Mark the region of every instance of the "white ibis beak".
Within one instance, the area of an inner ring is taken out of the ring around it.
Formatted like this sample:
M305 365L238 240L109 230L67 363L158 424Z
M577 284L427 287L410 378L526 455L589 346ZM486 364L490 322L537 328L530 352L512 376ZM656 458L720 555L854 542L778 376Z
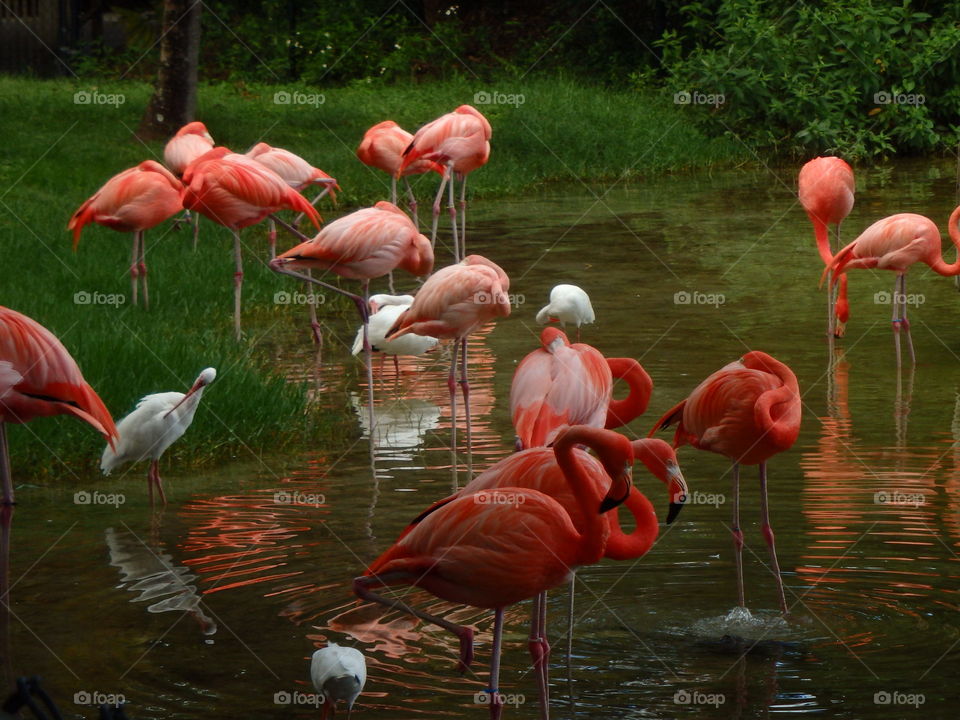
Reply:
M175 410L181 406L186 400L205 385L199 378L179 402L166 413L162 416L165 418Z

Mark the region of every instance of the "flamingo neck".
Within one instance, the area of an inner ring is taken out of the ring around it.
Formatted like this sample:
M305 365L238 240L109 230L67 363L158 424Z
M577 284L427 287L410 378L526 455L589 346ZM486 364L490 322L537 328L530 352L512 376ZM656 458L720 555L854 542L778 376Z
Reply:
M822 220L814 215L809 215L814 227L815 238L818 251L825 266L829 266L833 260L833 254L830 246L829 239L828 225Z
M951 214L948 223L948 230L950 239L958 251L957 261L953 263L946 263L943 259L942 252L938 250L935 256L929 264L934 271L944 276L953 276L960 275L960 226L957 225L960 220L960 206L957 206Z
M604 521L597 507L597 496L590 478L574 451L576 446L582 444L596 450L602 443L601 429L584 426L577 426L567 430L557 440L554 446L554 451L557 463L569 485L584 517L577 562L578 566L596 563L603 556L606 539Z
M763 392L757 399L755 407L755 419L759 427L763 428L764 436L773 446L783 449L791 447L798 436L801 416L801 404L799 398L799 386L795 375L787 366L770 357L763 369L779 378L782 386Z
M610 532L604 553L606 557L617 560L629 560L644 556L653 545L658 535L659 528L653 504L636 488L632 488L625 505L634 518L635 528L630 534L624 534L619 521L619 511L610 512Z
M607 358L613 379L622 379L629 385L629 393L627 397L621 400L610 398L605 425L605 429L613 429L627 424L640 415L646 410L652 393L653 383L651 378L636 360L629 358Z

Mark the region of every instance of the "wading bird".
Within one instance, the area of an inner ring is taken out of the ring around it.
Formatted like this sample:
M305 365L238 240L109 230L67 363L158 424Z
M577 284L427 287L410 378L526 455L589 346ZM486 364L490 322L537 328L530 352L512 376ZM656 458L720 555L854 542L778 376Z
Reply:
M558 284L551 289L549 303L536 314L536 322L541 325L555 320L560 322L562 328L566 328L567 323L574 324L577 329L577 342L580 342L580 327L584 324L592 324L595 320L595 315L588 294L578 286L567 284Z
M579 528L561 503L538 490L516 487L507 479L499 489L448 498L431 506L407 527L396 542L368 567L364 575L354 580L354 592L361 598L405 611L454 633L460 639L460 668L468 668L473 658L473 630L375 593L376 588L401 584L417 586L446 601L495 610L494 635L489 682L491 718L500 718L503 703L498 689L504 608L568 581L572 570L601 560L610 528L602 515L625 501L630 492L633 455L629 440L615 433L581 426L569 428L557 438L552 450L582 517ZM613 478L601 499L588 473L595 464L586 465L576 447L583 442L604 449L604 466Z
M350 718L354 702L362 691L366 680L366 661L362 653L354 648L340 646L332 642L313 653L310 671L312 683L316 691L324 696L322 719L334 716L337 702L342 701L347 705L347 717Z
M587 520L551 447L535 447L509 456L477 476L460 491L457 496L504 488L521 488L537 490L557 500L565 509L578 531L585 532ZM659 527L656 514L650 501L634 485L624 505L633 517L635 529L628 534L621 529L618 510L603 515L607 534L603 557L619 560L638 559L649 551L658 535ZM631 442L634 459L642 461L651 473L668 487L669 506L665 522L672 523L687 500L688 490L673 449L663 439L643 438ZM597 453L597 459L580 449L572 451L586 477L592 483L597 503L608 492L612 477L621 471L622 455L618 446L620 441L612 441L609 431L599 430L583 444ZM542 697L547 697L550 646L547 639L546 624L546 590L534 600L530 641L529 646ZM568 650L572 642L575 576L571 573L568 618Z
M177 177L181 176L189 165L214 147L214 142L206 127L202 122L194 121L183 126L167 143L164 149L164 163Z
M101 460L101 470L106 475L130 461L134 463L147 459L151 460L147 477L150 502L154 504L154 486L158 490L161 502L167 504L159 470L159 458L172 444L182 436L191 424L200 401L205 387L214 381L217 371L213 368L207 368L202 371L186 394L179 392L166 392L147 395L138 402L135 410L122 419L117 425L119 440L115 445L105 448Z
M461 389L464 400L468 453L468 474L472 475L471 441L472 437L467 370L467 336L482 325L499 317L508 317L511 311L508 294L509 279L503 269L486 258L478 255L470 255L459 263L441 269L427 279L416 295L413 304L401 315L386 338L392 341L410 333L430 337L454 339L448 382L451 402L451 443L453 481L457 485L456 440L457 411L456 406L456 365L459 350L461 362Z
M0 476L3 492L3 503L8 506L15 502L5 429L6 423L24 423L36 418L61 414L73 415L89 424L111 444L117 439L117 430L111 415L96 392L84 379L76 363L56 336L34 320L16 311L0 306Z
M461 105L453 111L438 118L419 129L404 153L403 161L395 176L402 176L407 167L422 159L433 161L445 167L440 186L432 207L433 216L431 242L435 244L444 186L449 182L449 211L451 216L454 259L458 261L465 256L466 212L466 183L468 174L486 164L489 158L492 130L489 122L478 110L468 105ZM455 176L461 180L460 208L461 228L458 242L457 213L454 182Z
M445 171L444 167L430 160L422 159L411 162L401 169L403 165L403 154L415 137L393 121L387 120L373 126L367 130L356 152L358 159L367 166L379 169L389 174L391 178L391 202L398 205L397 188L397 179L403 176L411 215L419 230L416 199L407 177L420 174L435 171L442 177Z
M372 351L377 351L393 357L395 368L399 373L398 356L421 356L436 347L439 341L433 337L426 337L414 334L406 334L392 341L386 339L386 335L397 321L398 317L412 305L414 299L413 295L396 295L378 294L370 297L369 304L368 340ZM357 330L351 354L355 356L363 352L363 326Z
M298 192L303 193L312 185L322 186L322 191L309 203L314 206L328 194L335 201L339 187L335 179L323 171L311 165L301 157L285 149L272 147L266 143L262 142L257 144L246 153L247 156L266 166L282 178L290 187ZM269 217L269 239L271 260L276 256L276 222Z
M183 176L184 188L181 200L185 208L195 210L217 223L230 229L234 235L235 283L234 327L237 339L241 338L241 296L243 279L242 256L239 231L262 220L280 209L288 209L305 213L319 230L321 217L304 197L291 188L281 177L265 166L243 155L232 153L228 148L220 147L210 151L188 167Z
M855 182L852 168L843 160L836 157L818 157L806 163L802 168L799 175L798 190L799 198L813 225L818 250L825 266L829 266L834 258L829 238L828 225L836 225L836 247L840 248L840 225L850 212L854 203ZM849 304L847 296L847 277L843 276L839 282L839 291L835 297L833 287L828 287L828 335L842 337L844 333L844 324L849 318Z
M138 279L142 279L144 306L149 308L149 299L145 256L144 233L183 209L180 197L183 188L179 180L160 164L151 160L147 160L114 176L78 208L69 221L67 229L73 231L73 245L76 250L83 227L88 223L93 222L121 232L133 232L133 241L130 270L132 299L133 304L138 304Z
M375 426L373 399L372 362L368 323L369 315L369 282L399 267L416 276L429 275L433 266L433 251L427 238L418 232L409 217L392 203L381 201L372 207L359 210L331 222L319 234L287 251L270 262L270 269L320 286L350 298L355 304L360 315L364 333L363 345L367 367L368 399L370 406L370 428ZM295 271L300 269L330 271L345 278L361 280L362 296L350 293L313 277Z
M740 527L739 504L739 465L759 465L762 524L762 532L769 550L772 571L776 579L779 603L783 614L787 612L782 580L776 554L774 533L769 521L766 464L769 458L792 447L798 436L801 417L801 404L796 376L789 367L762 351L752 351L709 376L685 399L662 416L650 431L650 435L662 428L677 424L673 445L677 448L684 444L723 455L733 462L733 512L732 525L739 606L745 607L742 560L743 535Z
M611 429L625 425L646 411L654 383L638 361L627 358L606 358L592 346L579 343L571 345L565 333L554 327L547 327L540 333L541 347L528 354L517 367L511 384L510 405L512 418L517 437L517 449L547 445L561 426L580 424ZM614 379L624 379L630 387L628 396L621 401L612 398Z
M834 256L832 262L824 271L821 281L832 271L834 283L850 269L861 268L890 270L897 273L891 302L897 366L901 366L900 331L905 331L911 359L915 365L915 354L907 318L906 274L915 262L924 262L935 272L947 277L960 275L960 256L954 264L945 263L942 254L940 233L934 221L920 214L901 213L878 220ZM952 213L948 221L949 238L960 251L960 205Z

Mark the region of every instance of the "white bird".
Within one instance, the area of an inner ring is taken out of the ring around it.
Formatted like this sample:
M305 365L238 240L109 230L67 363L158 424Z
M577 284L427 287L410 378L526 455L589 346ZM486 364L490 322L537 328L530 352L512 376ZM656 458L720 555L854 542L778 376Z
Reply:
M113 450L109 445L105 448L101 460L101 469L105 475L128 462L137 462L150 458L151 462L148 472L148 487L151 504L153 504L153 490L156 485L162 502L167 504L159 471L158 460L168 447L183 435L192 421L205 387L214 381L217 371L213 368L205 368L187 393L173 392L150 394L141 399L134 410L117 424L118 439Z
M560 320L561 326L565 328L567 323L575 324L577 328L577 337L579 342L579 329L582 324L589 324L595 322L595 315L588 294L578 286L567 284L560 284L553 287L550 293L550 303L540 310L535 318L538 324L546 324L553 319Z
M414 299L413 295L398 295L378 294L371 296L369 302L371 313L368 322L368 337L372 350L383 352L386 355L393 355L395 365L398 369L397 356L421 356L438 345L438 338L416 335L411 333L390 341L385 340L385 336L392 328L401 314L410 307ZM363 350L363 326L358 330L352 350L354 357Z
M345 701L347 708L347 717L349 718L355 701L362 691L366 680L366 662L362 653L354 648L340 646L331 642L327 646L316 651L312 656L310 673L313 685L318 693L322 693L324 697L322 719L335 712L336 701Z

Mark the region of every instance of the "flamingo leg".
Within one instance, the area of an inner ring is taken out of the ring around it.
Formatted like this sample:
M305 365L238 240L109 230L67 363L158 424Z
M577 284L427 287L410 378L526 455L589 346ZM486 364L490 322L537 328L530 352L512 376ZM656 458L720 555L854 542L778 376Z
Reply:
M459 207L461 220L461 230L460 234L461 248L460 258L466 257L466 187L467 175L462 175L461 179L461 183Z
M435 250L436 241L440 212L440 205L443 194L448 178L449 171L446 171L442 176L440 185L432 207L432 218L431 245Z
M315 302L308 302L310 322L314 343L322 350L323 342L321 327L318 320ZM307 276L312 279L312 270L308 268L306 271ZM309 295L310 282L304 285Z
M268 218L268 228L269 226L268 237L269 247L271 260L276 257L276 250L277 232L276 223L273 218Z
M782 578L775 547L775 535L769 521L766 462L762 462L759 466L761 497L762 532L770 553L771 563L771 569L775 576L777 585L778 597L782 614L787 615L787 609Z
M745 607L744 586L742 557L743 541L743 534L740 525L739 486L739 463L733 463L733 486L732 499L733 512L731 532L733 536L735 553L734 558L737 578L738 606Z
M292 225L286 222L274 214L271 214L267 217L278 225L282 227L303 242L311 240L311 238L300 231Z
M460 651L458 665L461 672L465 672L473 661L473 632L471 628L459 625L439 617L411 607L401 600L386 598L370 589L370 584L387 585L395 581L409 582L416 578L400 572L395 572L376 577L368 576L359 577L354 580L353 591L359 597L395 609L400 610L445 629L457 636L460 642Z
M0 419L0 482L2 482L3 494L3 506L10 506L14 504L14 493L6 433L6 423Z
M397 190L397 178L395 174L391 176L391 203L395 205L397 204L398 197Z
M416 199L408 179L405 176L404 181L407 194L409 210L414 221L417 232L420 230Z
M367 396L369 407L369 421L371 444L375 435L375 420L374 397L372 367L372 348L368 338L369 320L367 313L361 315L363 322L363 345L366 363L367 387ZM369 309L369 280L366 279L362 281L364 309Z
M575 569L571 571L571 577L569 587L568 614L567 641L567 654L568 660L572 655L574 624L575 591L576 573Z
M534 671L536 676L540 701L540 715L541 719L549 717L549 687L548 682L550 646L547 640L546 627L546 591L536 595L533 600L531 618L531 630L528 645Z
M243 277L242 254L239 231L234 229L234 244L235 266L234 281L235 289L234 318L235 334L238 341L241 339L241 309Z
M388 274L388 285L390 294L396 294L394 283L394 274L392 270Z
M468 483L472 478L472 430L470 408L470 392L468 378L467 355L467 345L468 339L465 335L461 342L462 346L461 351L461 375L460 382L464 403L464 411L466 423L467 459Z
M310 203L312 206L316 206L317 203L329 193L335 182L327 180L322 182L324 185L324 190L317 195ZM293 222L293 226L299 226L299 223L304 219L304 213L300 212L295 218Z
M193 248L195 252L196 250L198 241L199 229L199 213L195 213L193 220Z
M901 289L901 312L902 326L905 332L912 364L916 365L916 357L911 335L909 322L907 316L906 275L904 274L899 276Z
M448 210L451 218L452 226L452 238L454 253L454 261L458 262L462 259L460 253L460 248L458 238L457 213L455 201L455 176L451 166L449 170L450 177L449 181Z
M829 337L835 337L836 328L835 325L835 296L836 290L832 280L833 272L828 270L827 277L827 310L828 324L827 333Z
M459 488L457 474L457 429L456 374L457 356L460 345L459 340L455 339L453 343L451 365L448 377L448 387L450 395L451 415L451 459L453 488L455 492Z
M491 662L489 680L489 690L491 694L490 703L490 714L491 720L499 720L503 711L503 697L499 689L500 660L502 644L502 635L504 616L503 608L496 608L495 615L493 645L491 653Z
M139 276L143 284L142 292L144 303L144 308L149 309L148 275L147 266L145 260L145 242L144 231L140 231L135 234L139 236L139 249L138 266Z
M139 271L138 262L139 256L138 247L139 243L138 238L138 233L134 231L131 257L130 274L131 282L132 304L137 306L138 302L138 277Z

